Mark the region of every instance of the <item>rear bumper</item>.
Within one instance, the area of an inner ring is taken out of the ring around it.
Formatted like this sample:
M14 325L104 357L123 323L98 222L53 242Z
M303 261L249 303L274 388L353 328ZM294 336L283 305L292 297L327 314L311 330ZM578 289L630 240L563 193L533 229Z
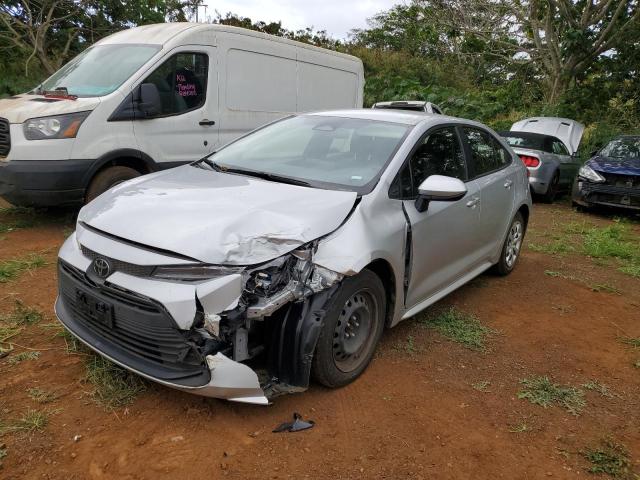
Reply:
M601 205L605 206L635 210L640 210L640 188L631 188L584 181L578 179L574 184L572 195L572 199L574 203L585 206Z
M12 204L18 206L39 206L43 207L56 206L81 205L84 201L87 176L95 160L13 160L8 162L0 162L0 196Z

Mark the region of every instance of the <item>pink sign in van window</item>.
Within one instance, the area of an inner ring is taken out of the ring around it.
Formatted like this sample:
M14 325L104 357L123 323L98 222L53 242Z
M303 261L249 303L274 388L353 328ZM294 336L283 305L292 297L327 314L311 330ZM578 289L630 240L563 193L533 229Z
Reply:
M176 74L176 75L176 88L179 95L183 97L197 96L198 94L195 83L189 83L185 75L180 73Z

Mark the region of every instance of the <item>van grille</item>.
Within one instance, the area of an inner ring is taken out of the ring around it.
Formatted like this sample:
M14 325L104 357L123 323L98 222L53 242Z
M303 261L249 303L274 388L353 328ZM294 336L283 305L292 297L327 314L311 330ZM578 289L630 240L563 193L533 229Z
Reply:
M10 124L6 119L0 118L0 156L8 156L11 146L10 137Z

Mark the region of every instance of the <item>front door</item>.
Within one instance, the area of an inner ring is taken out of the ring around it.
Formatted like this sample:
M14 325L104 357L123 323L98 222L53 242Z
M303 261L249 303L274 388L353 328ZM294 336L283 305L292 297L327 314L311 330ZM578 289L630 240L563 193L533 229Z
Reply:
M175 51L150 73L141 83L152 83L156 85L160 94L162 106L161 114L154 118L133 121L134 131L140 150L149 155L161 165L171 166L196 160L213 151L218 141L218 127L217 123L218 103L217 73L216 68L216 47L186 46Z
M453 282L478 264L479 243L476 234L480 219L480 201L477 181L468 181L467 165L464 151L456 127L451 126L436 129L428 132L419 143L405 168L409 169L412 180L412 191L407 193L403 206L411 226L412 251L406 305L409 308L428 298ZM418 186L429 176L436 174L458 178L464 181L468 191L464 198L456 201L431 201L426 211L421 212L416 209L415 202Z

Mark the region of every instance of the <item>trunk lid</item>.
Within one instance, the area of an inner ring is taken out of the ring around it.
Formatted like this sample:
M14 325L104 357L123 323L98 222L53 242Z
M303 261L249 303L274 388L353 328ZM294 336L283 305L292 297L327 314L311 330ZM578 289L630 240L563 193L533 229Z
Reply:
M512 125L511 131L529 132L554 136L563 142L571 155L577 152L585 128L584 125L576 121L564 118L548 117L534 117L521 120Z

